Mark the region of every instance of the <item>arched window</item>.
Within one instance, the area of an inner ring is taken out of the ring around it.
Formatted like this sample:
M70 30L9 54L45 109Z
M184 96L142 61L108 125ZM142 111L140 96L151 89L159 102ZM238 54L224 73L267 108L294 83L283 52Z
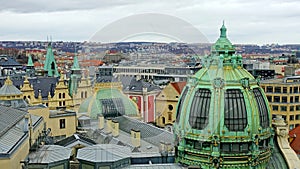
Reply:
M210 105L211 97L211 91L208 89L199 88L195 93L191 106L190 113L189 122L192 128L200 130L204 129L207 126L208 122Z
M168 121L172 121L172 112L168 112Z
M162 117L162 124L165 124L165 117Z
M65 98L65 93L63 93L62 96L62 98Z
M61 97L61 93L59 93L59 100Z
M183 102L184 102L187 92L189 88L190 87L185 87L185 88L179 101L177 111L176 118L176 122L179 122L181 111Z
M85 98L87 98L87 91L85 91Z
M246 107L243 94L240 89L229 89L225 91L224 104L224 122L226 127L231 131L243 131L247 125L247 114Z
M259 88L254 88L253 91L257 105L259 109L260 124L263 128L267 128L270 124L270 120L268 115L268 111L265 99L264 99L262 94Z

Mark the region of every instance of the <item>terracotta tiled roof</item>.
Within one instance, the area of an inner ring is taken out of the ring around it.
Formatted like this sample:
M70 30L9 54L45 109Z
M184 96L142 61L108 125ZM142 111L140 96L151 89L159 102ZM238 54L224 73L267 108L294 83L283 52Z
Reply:
M290 131L289 134L289 135L292 140L290 144L290 145L294 150L297 154L300 154L300 126L297 126L297 127Z
M181 93L184 88L186 84L186 82L172 82L171 85L176 89L179 94L181 94Z

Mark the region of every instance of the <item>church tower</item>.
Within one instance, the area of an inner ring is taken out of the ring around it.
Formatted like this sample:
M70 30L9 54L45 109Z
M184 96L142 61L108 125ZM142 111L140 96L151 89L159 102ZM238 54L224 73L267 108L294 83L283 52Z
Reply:
M212 47L210 56L205 57L202 64L203 68L197 72L194 76L190 77L187 84L180 97L177 108L176 121L174 125L176 160L180 163L193 166L199 166L204 169L218 168L265 169L270 159L274 147L273 138L274 133L271 127L271 117L268 103L265 95L259 84L259 80L255 79L248 71L243 68L241 55L236 55L235 48L228 39L226 33L227 30L223 22L220 32L220 37Z
M80 68L77 56L75 55L73 60L73 64L71 68L71 72L69 84L69 94L72 98L74 94L77 93L78 84L81 79L81 68Z
M26 66L26 73L28 77L32 77L35 76L35 70L33 61L31 56L29 53L28 58L28 62Z
M45 74L49 77L58 77L59 75L56 62L54 56L52 49L51 41L48 45L47 50L46 59L44 64L44 68Z

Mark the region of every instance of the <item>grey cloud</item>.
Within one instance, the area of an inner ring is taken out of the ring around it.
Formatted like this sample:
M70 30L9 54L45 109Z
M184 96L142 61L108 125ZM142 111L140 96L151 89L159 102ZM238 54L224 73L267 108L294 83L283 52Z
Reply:
M127 5L133 3L129 0L128 1L122 0L86 0L88 1L82 0L30 0L6 0L2 2L1 1L0 10L1 11L12 11L18 13L24 13L45 12L70 11L77 10L103 9L104 8L112 8L116 6L120 6Z

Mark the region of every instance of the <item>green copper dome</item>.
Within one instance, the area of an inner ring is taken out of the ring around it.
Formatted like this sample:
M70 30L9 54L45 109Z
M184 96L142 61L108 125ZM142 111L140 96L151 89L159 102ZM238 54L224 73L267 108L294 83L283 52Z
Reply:
M97 118L97 116L101 115L105 117L115 117L121 115L134 116L138 116L138 110L136 104L119 90L120 89L109 88L105 88L99 90L92 96L86 99L80 106L78 112L80 117L81 114L86 114L90 116L90 118Z
M188 165L195 165L205 169L212 168L259 168L264 169L269 161L273 147L273 132L271 126L271 119L269 107L266 97L263 91L259 86L259 81L254 78L249 72L242 67L242 59L241 55L236 55L235 50L231 42L227 39L225 26L223 24L220 37L212 47L211 55L203 58L203 68L197 72L194 76L190 77L186 86L182 93L177 106L176 123L174 124L176 160L181 163Z

